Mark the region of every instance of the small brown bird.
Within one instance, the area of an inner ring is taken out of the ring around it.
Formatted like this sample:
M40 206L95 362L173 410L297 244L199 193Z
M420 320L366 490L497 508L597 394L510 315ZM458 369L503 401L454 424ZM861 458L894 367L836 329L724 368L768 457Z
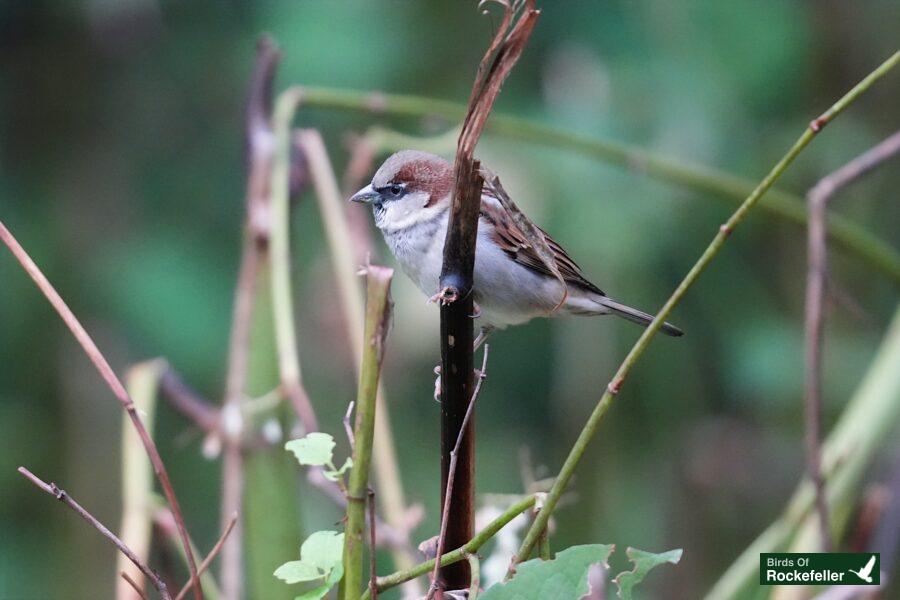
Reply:
M613 314L644 326L653 321L651 315L613 300L584 277L580 269L560 245L543 233L558 272L565 283L560 281L541 257L501 200L503 193L493 183L486 180L483 190L478 228L473 290L482 340L493 329L523 323L533 318L557 315L596 315ZM376 224L403 271L429 296L438 293L454 178L452 164L438 156L414 150L403 150L389 157L376 173L371 183L349 200L372 205ZM672 336L680 336L684 332L669 323L664 323L660 331Z

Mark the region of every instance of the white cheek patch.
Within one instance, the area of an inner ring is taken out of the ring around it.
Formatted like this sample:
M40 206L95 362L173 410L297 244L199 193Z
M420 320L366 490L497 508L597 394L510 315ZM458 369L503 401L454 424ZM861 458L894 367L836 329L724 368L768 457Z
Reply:
M428 220L441 209L435 206L424 208L429 196L423 192L409 193L401 199L388 202L384 204L385 216L379 226L386 231L395 231L405 229L424 220Z

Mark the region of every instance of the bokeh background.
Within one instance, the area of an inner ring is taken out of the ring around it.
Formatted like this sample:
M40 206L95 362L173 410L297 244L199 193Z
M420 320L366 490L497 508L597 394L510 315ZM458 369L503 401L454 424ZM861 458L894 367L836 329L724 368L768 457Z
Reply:
M242 109L257 36L268 30L284 50L277 88L295 83L426 95L464 102L495 20L478 16L472 2L343 1L241 2L130 0L50 1L0 2L0 214L84 322L118 371L148 357L165 356L201 394L220 401L243 212ZM644 589L648 597L691 598L701 594L780 510L802 472L802 310L805 263L805 231L759 211L741 228L672 317L688 334L682 339L659 338L633 373L578 471L572 496L558 514L554 548L597 541L654 550L685 548L682 564L654 572ZM495 109L759 180L813 117L896 49L900 7L896 2L689 1L548 1L529 45ZM64 486L104 521L115 526L120 512L120 408L46 302L4 249L0 254L0 598L86 598L112 595L115 552L93 531L14 472L21 463ZM487 133L478 152L521 206L559 240L600 287L619 299L651 311L661 305L729 213L728 202L559 150L505 141ZM478 480L480 493L522 492L521 455L527 451L538 477L555 472L618 363L640 332L631 324L609 319L540 321L496 335L478 415ZM395 318L384 375L408 499L424 505L426 518L413 537L418 541L436 533L438 496L438 406L431 398L434 364L438 361L437 311L397 272ZM342 438L341 418L356 388L319 213L309 191L293 210L294 283L304 377L324 429ZM831 424L866 370L897 302L896 286L861 261L837 251L832 256L832 280L842 302L830 304L827 328L825 422ZM802 194L821 176L894 131L900 123L900 77L892 73L823 133L786 174L781 187ZM198 544L208 549L218 534L219 463L201 456L202 435L165 404L160 409L157 437ZM900 173L894 164L875 173L843 196L837 209L896 247L900 241ZM347 136L379 123L412 134L438 134L454 124L438 120L392 119L320 109L302 109L298 123L321 129L338 172L347 164ZM301 482L299 466L276 492L296 504L302 532L331 527L339 516ZM178 573L177 558L159 548L155 559ZM392 263L379 237L376 260ZM886 476L880 465L870 475L872 482ZM897 443L883 453L887 465Z

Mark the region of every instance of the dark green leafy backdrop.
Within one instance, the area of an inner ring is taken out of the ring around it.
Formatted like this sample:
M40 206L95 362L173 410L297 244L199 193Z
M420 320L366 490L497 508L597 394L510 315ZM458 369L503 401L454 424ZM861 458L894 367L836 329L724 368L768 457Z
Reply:
M164 355L202 394L220 399L243 208L241 112L258 33L270 31L284 51L277 87L295 83L427 95L464 102L493 25L468 2L342 1L251 2L75 1L0 2L0 216L40 264L120 372L134 361ZM687 336L657 339L611 411L577 476L570 501L558 513L554 547L600 542L656 550L685 548L682 562L653 574L644 589L683 599L700 595L757 533L776 517L802 471L802 314L805 230L757 210L672 316ZM547 2L532 39L495 109L759 180L813 117L896 49L900 4L886 1ZM20 463L61 484L106 523L118 523L120 408L42 297L4 250L0 265L0 598L85 598L111 595L115 553L93 530L27 484L14 470ZM562 243L594 281L613 296L651 311L661 305L730 212L722 200L555 149L505 141L487 133L478 153L520 205ZM556 471L611 374L639 333L633 325L608 319L537 322L494 336L490 372L478 409L478 479L480 492L520 493L523 447L542 476ZM427 509L416 541L436 533L438 494L438 406L431 398L434 365L438 360L437 313L400 274L394 285L396 308L384 374L407 496ZM293 211L294 273L302 360L306 383L324 429L342 440L341 418L356 388L317 206L308 192ZM832 423L871 359L897 301L897 285L855 257L835 251L831 260L835 298L827 317L825 424ZM900 78L893 72L824 132L786 175L780 187L797 193L900 126ZM201 435L165 406L156 433L194 536L207 549L218 535L219 465L200 456ZM900 246L900 172L894 163L845 193L837 209L895 247ZM322 130L337 169L346 166L346 135L379 122L413 134L437 134L447 128L442 120L396 120L304 107L299 122ZM315 493L286 481L283 494L298 498L304 531L329 527L339 516ZM877 481L898 446L892 442L871 475ZM391 262L379 239L377 261Z

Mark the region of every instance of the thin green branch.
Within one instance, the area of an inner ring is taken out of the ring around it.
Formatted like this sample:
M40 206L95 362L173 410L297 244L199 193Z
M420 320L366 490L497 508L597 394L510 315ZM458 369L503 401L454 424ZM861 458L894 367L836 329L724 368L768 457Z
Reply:
M672 183L733 202L740 202L754 191L754 182L710 167L691 164L646 151L634 146L563 130L527 119L494 112L487 126L488 131L504 138L574 152L598 161L616 165L643 173L652 178ZM465 104L427 97L322 87L306 87L302 89L306 106L403 117L439 116L453 122L465 115ZM833 243L863 260L900 284L900 252L842 215L828 214L828 233ZM802 225L807 221L805 203L799 195L773 188L760 204L761 208L785 220ZM404 142L404 138L394 136L383 139L386 144ZM384 149L395 150L400 148L385 146Z
M172 552L182 559L186 560L183 547L179 542L175 528L174 521L171 511L168 507L164 498L158 494L152 493L149 498L149 504L148 508L151 512L151 518L155 527L163 533L162 538ZM224 597L214 576L207 569L202 572L198 569L198 573L204 596L207 600L219 600ZM202 554L193 541L189 540L191 550L195 556L201 556ZM190 578L189 583L194 582Z
M341 195L324 142L318 131L311 129L299 130L296 137L307 162L323 222L347 332L358 373L360 368L364 334L361 316L364 312L363 298L365 294L360 279L356 274L358 266L353 251L354 243L347 217L345 197ZM391 554L397 569L406 569L415 565L415 555L409 542L406 521L406 505L389 414L389 404L380 385L377 400L379 406L375 418L375 439L373 448L375 484L379 495L379 507L387 524L401 536L402 547L392 547ZM424 594L416 581L407 590L410 596L420 597Z
M470 554L474 554L506 525L516 517L535 505L535 495L530 495L515 503L478 533L465 545L441 556L441 566L446 566L465 559ZM430 559L409 569L399 571L377 579L376 586L379 592L386 590L428 573L433 570L436 559ZM371 600L370 592L366 591L359 600Z
M344 600L356 600L363 587L363 558L368 480L375 426L376 398L390 316L390 287L393 271L387 267L368 266L366 271L367 281L367 294L363 356L356 405L356 416L354 429L353 464L348 478L347 491L347 516L345 529L343 562L344 566L343 596ZM375 552L374 546L369 552Z
M538 553L539 557L543 560L551 560L553 557L549 538L549 534L546 527L540 535L539 545L539 549Z
M744 219L762 197L824 126L851 104L874 83L892 69L900 60L900 52L897 52L859 83L805 130L790 149L720 229L710 244L658 313L651 324L646 328L621 365L580 433L549 493L544 507L536 517L511 564L509 576L514 572L516 560L525 560L532 551L583 455L598 429L599 425L632 368L636 364L663 323L694 283L717 255L733 231Z
M198 576L202 577L218 554L220 554L226 542L229 538L236 526L239 516L236 511L231 516L218 540L207 556L201 563L198 569ZM189 590L194 585L194 581L192 578L184 585L174 600L183 600Z

